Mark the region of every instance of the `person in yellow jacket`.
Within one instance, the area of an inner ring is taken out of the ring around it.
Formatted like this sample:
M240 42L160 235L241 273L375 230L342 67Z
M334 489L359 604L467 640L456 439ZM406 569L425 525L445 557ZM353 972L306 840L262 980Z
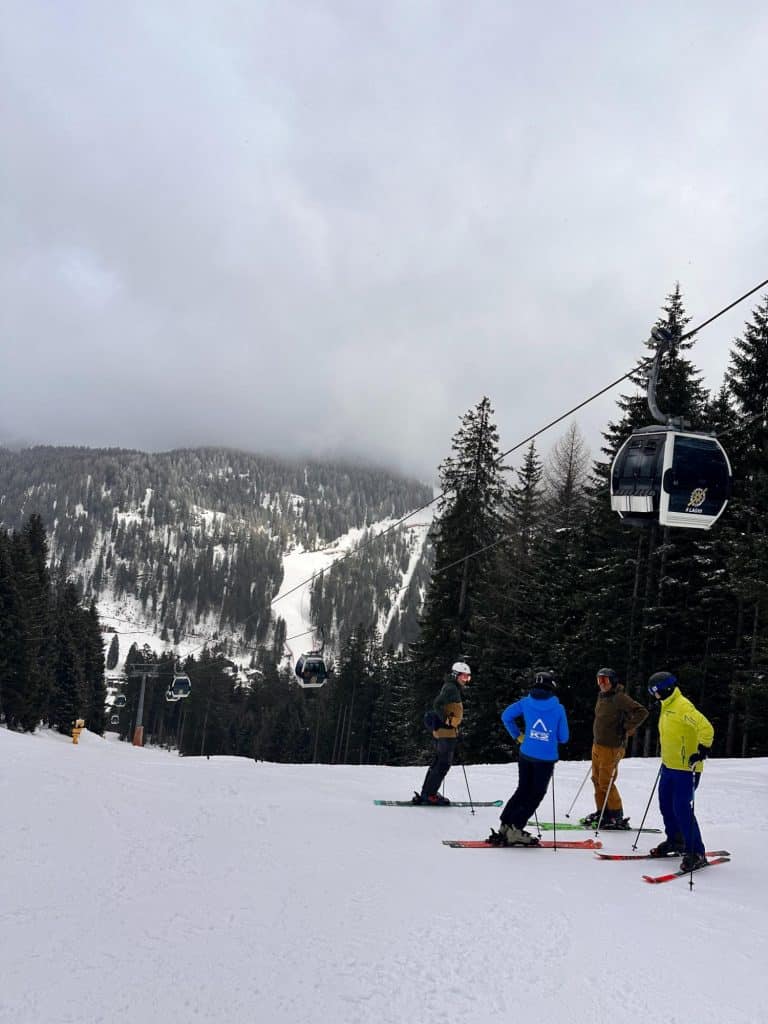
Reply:
M664 822L666 839L651 851L651 855L659 857L683 853L681 869L687 872L706 866L705 848L694 812L694 793L700 781L703 763L711 748L714 737L713 725L679 690L676 677L667 671L660 671L650 676L647 689L661 703L659 725L662 764L658 788L660 809Z

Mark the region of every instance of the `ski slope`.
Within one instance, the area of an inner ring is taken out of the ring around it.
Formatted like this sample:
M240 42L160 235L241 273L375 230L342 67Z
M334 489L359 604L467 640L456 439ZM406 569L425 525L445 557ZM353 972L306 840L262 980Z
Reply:
M419 1024L447 1020L464 1023L523 1020L540 1024L649 1024L757 1024L765 1019L765 965L768 961L765 849L768 827L768 760L708 761L696 805L708 849L729 848L733 862L695 874L693 892L685 879L654 887L640 881L649 862L599 862L589 851L457 850L440 845L443 838L483 838L498 819L498 809L375 808L372 799L406 797L421 781L424 768L282 765L230 758L192 759L83 734L79 745L50 732L25 737L0 728L0 950L0 1021L16 1024L93 1024L195 1022L285 1024ZM638 824L658 769L658 760L632 760L622 765L621 786L627 811ZM510 795L517 765L469 767L473 798L486 800ZM564 814L587 768L583 763L560 763L556 775L558 817ZM455 768L448 777L446 795L466 799L464 776ZM629 850L633 834L603 835L605 850ZM584 794L571 817L592 809ZM647 824L660 824L654 800ZM551 817L551 791L540 810Z

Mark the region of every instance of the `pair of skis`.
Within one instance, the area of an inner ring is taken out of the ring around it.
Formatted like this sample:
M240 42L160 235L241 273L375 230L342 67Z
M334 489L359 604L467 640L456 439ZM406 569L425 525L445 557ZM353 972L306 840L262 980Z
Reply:
M597 851L602 847L602 842L591 840L571 842L562 842L541 841L537 844L526 847L521 846L499 847L485 841L463 840L444 840L443 844L453 848L469 848L476 849L480 848L499 849L529 849L546 848L583 849ZM678 870L655 876L644 874L642 877L645 882L652 884L661 884L691 874L689 870ZM634 860L653 859L650 854L631 853L627 854L612 854L596 852L595 855L602 860ZM705 855L707 859L707 867L730 862L731 857L729 851L721 850L717 851L708 851Z
M678 870L654 876L644 874L642 877L645 882L652 884L661 884L690 874L690 870ZM596 853L597 857L603 860L631 860L654 859L650 854L640 854L636 853L624 854L612 854ZM729 851L724 850L708 851L705 854L707 861L707 867L729 862L731 858Z

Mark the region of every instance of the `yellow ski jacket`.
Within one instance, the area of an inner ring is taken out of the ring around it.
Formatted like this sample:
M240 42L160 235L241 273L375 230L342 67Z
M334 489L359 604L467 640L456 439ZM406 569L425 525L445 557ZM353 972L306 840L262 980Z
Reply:
M678 770L690 770L688 759L690 755L698 750L698 746L711 747L714 736L714 728L707 718L675 687L670 696L661 701L659 724L662 763L668 768ZM699 760L695 770L701 772L704 764Z

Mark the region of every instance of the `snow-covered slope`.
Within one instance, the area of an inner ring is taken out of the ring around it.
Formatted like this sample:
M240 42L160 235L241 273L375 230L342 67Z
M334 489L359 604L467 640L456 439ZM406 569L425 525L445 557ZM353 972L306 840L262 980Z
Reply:
M185 759L84 734L78 746L49 732L25 737L0 729L0 947L2 954L0 1021L21 1024L215 1022L219 1024L429 1024L444 1020L475 1024L501 1020L567 1024L757 1024L764 1019L768 894L764 879L768 761L708 761L696 804L708 847L732 850L732 863L696 874L693 892L684 880L652 888L639 879L647 864L600 862L584 851L456 850L441 846L441 838L482 837L497 820L498 810L373 807L373 797L407 797L423 776L423 768L280 765L233 759ZM631 760L621 767L625 807L639 820L657 772L657 760ZM468 768L474 798L507 797L518 771L513 765ZM558 814L563 815L585 773L584 763L560 763L556 773ZM457 769L448 776L448 796L466 797L463 774ZM606 849L628 850L634 837L614 834L606 838ZM542 807L542 818L551 814L551 791ZM573 813L592 809L585 796Z
M365 532L371 538L392 529L399 521L392 519L387 519L373 524L368 530L353 529L321 549L309 551L298 545L289 553L283 557L283 582L273 604L274 614L282 617L286 622L286 636L296 638L287 644L294 655L308 649L312 640L312 625L310 617L310 586L305 582L326 569L358 547ZM405 527L412 542L409 564L401 576L398 594L394 596L393 606L387 614L380 614L378 628L383 635L409 583L423 551L431 523L431 515L429 510L420 512L421 522L413 526Z

